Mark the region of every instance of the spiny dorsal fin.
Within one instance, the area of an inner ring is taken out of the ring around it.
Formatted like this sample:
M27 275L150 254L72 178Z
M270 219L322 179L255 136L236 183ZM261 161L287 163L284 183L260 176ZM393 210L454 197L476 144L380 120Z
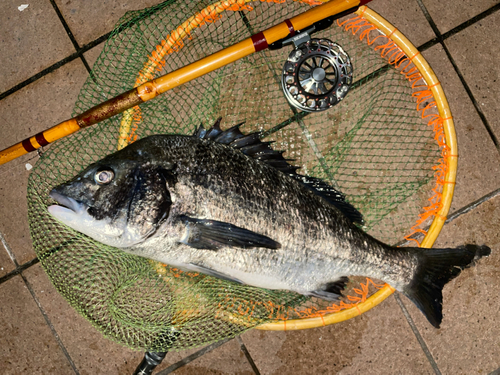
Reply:
M261 132L256 132L245 135L239 129L244 123L240 123L224 131L220 129L221 118L219 118L210 129L205 130L202 125L194 132L193 136L202 139L210 139L216 142L228 145L233 148L238 149L245 154L255 159L270 165L285 173L294 173L299 168L287 163L292 160L283 158L283 151L275 151L270 146L271 142L263 142L260 140Z
M363 224L363 219L361 213L349 203L345 200L345 195L335 189L320 179L312 177L300 175L295 172L300 168L290 164L291 159L285 159L282 151L273 150L270 145L274 142L263 142L260 140L261 132L256 132L245 135L238 129L245 123L240 123L224 131L220 128L221 118L219 118L210 129L205 130L202 125L194 132L193 137L204 139L210 139L216 142L222 143L239 150L248 156L267 164L288 175L328 202L336 207L348 218L354 223Z

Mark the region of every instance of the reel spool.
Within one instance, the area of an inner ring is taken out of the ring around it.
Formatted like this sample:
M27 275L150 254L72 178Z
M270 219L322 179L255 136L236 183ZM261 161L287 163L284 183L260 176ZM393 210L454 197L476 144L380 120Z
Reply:
M313 38L297 46L289 55L283 67L281 81L282 88L286 98L291 105L303 111L312 112L318 112L326 110L337 104L346 96L353 80L353 68L349 56L338 44L326 39L317 39Z

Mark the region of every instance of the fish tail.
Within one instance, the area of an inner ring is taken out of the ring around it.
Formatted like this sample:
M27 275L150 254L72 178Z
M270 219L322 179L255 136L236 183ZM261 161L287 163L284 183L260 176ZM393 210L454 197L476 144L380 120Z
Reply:
M413 301L417 307L421 310L428 320L434 327L438 328L442 320L442 290L445 284L460 274L462 270L471 266L479 259L490 254L491 250L488 246L466 245L456 248L434 249L430 250L418 248L408 249L416 252L419 261L415 275L413 279L407 286L403 288L403 293Z

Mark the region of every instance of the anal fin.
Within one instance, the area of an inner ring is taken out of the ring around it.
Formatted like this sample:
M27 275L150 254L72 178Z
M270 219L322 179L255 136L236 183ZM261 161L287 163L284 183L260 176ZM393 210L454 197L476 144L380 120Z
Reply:
M348 277L343 276L339 279L335 281L324 284L326 285L322 289L309 292L308 295L322 299L330 301L338 301L342 295L342 290L344 290L347 282L349 281Z
M192 263L189 264L189 269L192 271L198 272L211 276L224 280L234 282L239 284L243 284L244 283L233 277L203 266Z

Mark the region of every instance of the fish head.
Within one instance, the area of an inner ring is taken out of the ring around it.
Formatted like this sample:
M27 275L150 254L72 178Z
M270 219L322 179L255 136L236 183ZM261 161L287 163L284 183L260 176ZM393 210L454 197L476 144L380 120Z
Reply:
M133 246L142 242L154 234L168 216L172 202L167 186L175 177L172 171L172 164L167 162L158 163L151 157L143 154L130 156L119 152L103 159L91 165L69 181L59 185L51 190L50 195L59 205L48 206L49 213L59 221L75 230L80 232L102 243L119 248L125 248Z

